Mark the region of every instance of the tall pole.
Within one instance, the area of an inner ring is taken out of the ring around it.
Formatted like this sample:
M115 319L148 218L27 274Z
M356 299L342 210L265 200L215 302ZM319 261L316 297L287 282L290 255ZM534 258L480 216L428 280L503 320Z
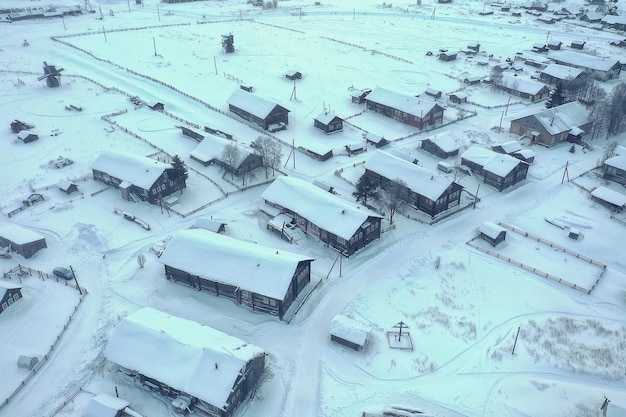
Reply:
M67 30L66 27L65 21L64 20L64 16L62 16L62 20L65 32Z
M157 11L158 19L160 22L160 17L159 6L157 3Z
M293 163L293 168L295 171L296 167L296 163L295 158L296 160L295 144L295 140L296 139L292 138L292 145Z
M218 72L216 60L216 58L214 55L214 61L215 73L217 76Z
M512 356L515 352L515 350L517 342L521 327L518 327L518 328L515 339L514 344L512 350Z
M103 33L105 41L106 43L107 39L106 34L104 26L103 27Z
M81 290L79 285L74 271L71 265L70 264L70 269L78 290L80 295L82 295L82 290Z
M129 13L131 11L130 4L130 0L127 0L128 8Z
M154 51L154 55L157 56L157 52L155 40L155 38L153 35L153 41Z

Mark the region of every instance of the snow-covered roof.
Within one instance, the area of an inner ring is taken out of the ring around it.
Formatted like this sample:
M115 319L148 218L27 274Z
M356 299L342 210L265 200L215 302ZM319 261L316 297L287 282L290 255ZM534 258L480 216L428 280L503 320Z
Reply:
M243 110L259 118L264 119L279 105L266 99L251 93L238 89L233 92L227 101L227 103Z
M584 71L580 69L569 66L557 64L550 64L540 72L561 80L571 80L575 79L583 73Z
M547 86L543 83L523 78L512 76L513 75L504 74L498 85L502 86L515 91L532 95L535 95L541 92L542 89L547 89Z
M13 224L5 224L0 226L0 237L7 239L16 244L22 245L43 239L45 239L45 237L33 231L17 225Z
M445 131L440 133L429 136L421 140L429 140L435 144L441 149L445 152L449 153L459 149L458 141L460 140L459 136L456 132L450 131Z
M606 159L604 163L605 165L617 168L622 170L626 170L626 152L625 154L619 155Z
M492 148L498 147L502 148L503 151L508 154L521 150L521 146L517 140L511 140L513 141L509 141L501 143L497 143L492 145Z
M107 394L100 394L92 397L81 417L117 417L120 411L129 406L129 401Z
M173 388L184 392L222 409L228 406L227 400L236 380L246 365L251 359L264 354L263 350L244 341L193 321L173 316L151 308L143 308L124 319L118 324L105 349L105 355L108 360L121 366L157 380Z
M589 122L589 113L581 103L574 101L565 104L547 109L533 115L534 119L549 133L553 135L570 130L575 127L583 126ZM524 118L520 118L512 121L515 122Z
M203 140L192 150L189 153L191 156L200 161L206 163L216 160L222 160L222 156L225 148L229 145L235 145L239 150L240 162L246 159L251 153L250 151L236 142L216 135L207 134Z
M363 138L372 143L377 144L381 142L384 138L385 137L369 132L364 135L363 134Z
M522 149L518 151L515 151L514 153L515 155L519 155L526 159L527 159L531 158L535 156L535 152L529 149Z
M400 178L407 186L411 191L435 201L453 184L453 180L400 158L378 149L369 159L365 164L365 168L393 181Z
M191 274L238 287L242 289L279 300L284 299L299 262L313 259L305 256L236 239L206 230L200 229L190 229L177 232L172 236L158 262L185 271Z
M221 222L216 220L204 218L198 218L193 222L192 228L204 229L213 232L217 233L226 223Z
M590 193L594 197L610 203L618 207L622 207L626 206L626 195L603 186L599 186Z
M331 321L329 329L330 334L345 340L356 344L360 346L364 346L368 335L371 329L368 327L354 320L339 314L334 317Z
M27 138L32 135L34 136L38 136L38 135L31 131L23 130L19 132L18 133L17 135L18 139L23 140Z
M65 179L59 179L57 182L56 186L60 189L64 191L71 189L69 188L76 184L74 184L70 182Z
M484 170L488 171L501 177L505 177L507 175L521 163L524 163L518 159L506 154L500 154L488 149L477 146L472 146L461 155L462 158L482 166Z
M435 106L438 106L436 102L428 99L415 97L408 95L402 94L378 87L374 89L366 96L366 100L388 106L393 108L415 116L422 117L431 112Z
M6 290L13 289L20 289L23 288L18 285L10 282L4 281L0 281L0 294L2 294L6 292Z
M91 168L98 171L104 172L114 177L127 182L144 189L149 189L167 169L171 169L171 165L143 156L116 152L112 151L103 151L92 164Z
M295 178L282 176L275 179L260 197L265 200L279 205L297 213L319 227L344 239L349 240L370 217L382 218L383 217L363 207L358 207L343 199L323 190L309 182Z
M507 230L500 226L495 223L486 221L487 222L483 222L479 228L479 232L495 240L502 231L506 231Z
M600 20L603 22L609 25L617 25L615 24L622 25L626 25L626 16L622 15L606 15Z
M327 110L323 111L314 119L323 124L326 125L330 123L336 118L338 118L334 112L326 111Z
M617 64L619 64L619 60L612 58L605 58L566 50L564 51L555 51L549 55L553 60L574 66L583 67L595 70L608 71Z

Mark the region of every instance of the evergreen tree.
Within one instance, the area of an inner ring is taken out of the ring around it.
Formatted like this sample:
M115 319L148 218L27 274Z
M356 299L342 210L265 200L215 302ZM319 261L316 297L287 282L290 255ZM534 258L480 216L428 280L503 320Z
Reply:
M174 155L171 162L172 168L170 169L168 174L169 178L175 182L185 182L188 177L188 173L186 165L178 155Z
M558 83L552 92L549 98L545 104L545 108L548 109L559 106L565 103L565 99L563 89L561 83Z
M377 190L377 186L369 175L363 174L359 179L356 185L356 189L352 194L356 199L358 201L362 201L367 207L367 199L371 197L375 197Z

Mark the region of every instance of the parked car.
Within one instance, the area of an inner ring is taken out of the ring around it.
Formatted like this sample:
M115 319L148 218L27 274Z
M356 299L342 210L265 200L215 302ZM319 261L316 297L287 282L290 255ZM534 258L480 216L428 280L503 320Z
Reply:
M71 270L68 269L63 267L55 267L52 274L59 278L66 280L70 280L74 279L74 276Z

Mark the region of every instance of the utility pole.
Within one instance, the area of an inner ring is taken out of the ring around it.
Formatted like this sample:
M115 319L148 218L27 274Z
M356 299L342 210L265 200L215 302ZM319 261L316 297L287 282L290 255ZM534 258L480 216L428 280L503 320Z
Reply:
M160 15L159 6L157 3L157 11L158 19L160 22Z
M129 13L131 11L130 4L130 0L127 0L128 8Z
M567 176L568 183L570 180L568 170L568 165L569 161L566 161L566 165L564 171L561 184L563 184L564 181Z
M217 63L216 62L216 58L214 55L214 62L215 74L218 75Z
M153 43L154 51L154 55L157 56L157 52L155 40L155 38L153 35Z
M76 286L78 290L80 295L82 295L83 294L76 277L76 275L71 265L70 264L70 269L72 273L72 275L76 284Z
M512 350L512 355L514 355L517 342L521 327L522 326L519 326L517 331Z
M103 33L105 41L105 42L107 41L106 32L104 26L103 27Z

